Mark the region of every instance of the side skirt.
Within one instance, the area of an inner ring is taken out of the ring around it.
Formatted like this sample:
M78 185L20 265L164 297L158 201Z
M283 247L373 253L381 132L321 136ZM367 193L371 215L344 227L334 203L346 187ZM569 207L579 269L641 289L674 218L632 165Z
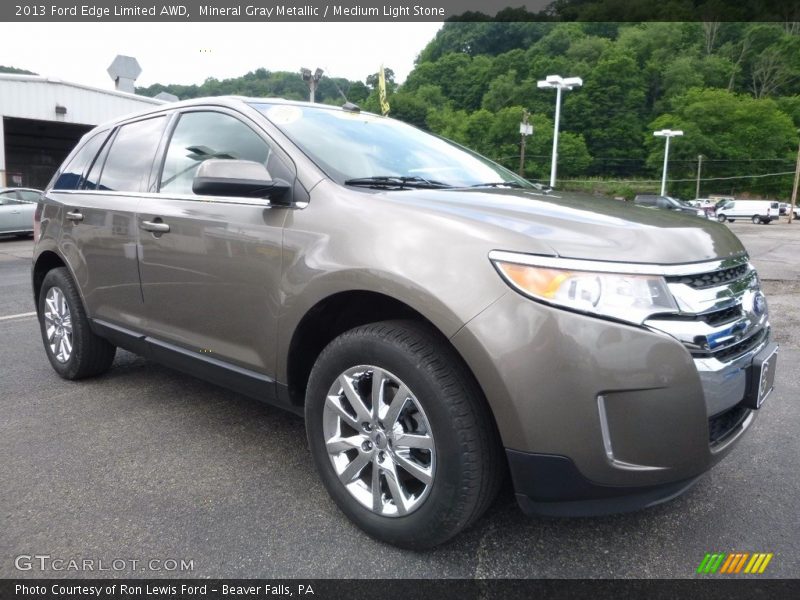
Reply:
M92 319L91 326L95 334L109 340L112 344L156 362L257 400L282 408L299 415L303 415L303 406L298 407L290 402L286 386L263 374L228 363L134 331L102 320Z

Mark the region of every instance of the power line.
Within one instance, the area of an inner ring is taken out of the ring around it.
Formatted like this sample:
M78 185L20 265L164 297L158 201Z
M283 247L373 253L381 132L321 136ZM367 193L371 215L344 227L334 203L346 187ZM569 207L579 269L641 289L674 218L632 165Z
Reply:
M608 180L597 178L588 180L566 179L562 179L561 182L580 183L660 183L661 179L637 180L626 179L618 180ZM739 179L758 178L772 177L789 175L793 175L795 171L787 171L785 172L747 175L720 177L703 178L699 181L713 181ZM669 182L677 183L678 182L695 182L696 178L688 179L668 179Z
M794 159L774 158L722 159L708 159L704 157L704 163L731 162L776 162L795 163ZM616 157L590 157L594 161L599 161L636 162L645 163L648 159ZM695 163L697 159L670 159L670 163L676 162ZM511 155L491 159L496 161L517 158L517 155ZM538 158L549 158L549 155L538 155L525 153L527 157Z

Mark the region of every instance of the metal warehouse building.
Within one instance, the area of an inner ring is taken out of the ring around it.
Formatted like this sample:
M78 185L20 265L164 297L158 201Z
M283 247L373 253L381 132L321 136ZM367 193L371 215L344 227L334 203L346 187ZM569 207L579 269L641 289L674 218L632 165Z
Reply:
M0 74L0 162L0 186L22 186L42 189L84 133L98 124L162 103L161 100L114 90L106 90L44 77L12 74Z

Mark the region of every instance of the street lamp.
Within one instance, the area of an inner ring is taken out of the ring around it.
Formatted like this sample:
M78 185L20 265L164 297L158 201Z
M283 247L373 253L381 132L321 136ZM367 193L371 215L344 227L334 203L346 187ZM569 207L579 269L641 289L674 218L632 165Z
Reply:
M300 72L303 80L308 84L310 92L309 99L311 103L315 103L315 93L317 85L323 74L323 70L318 67L312 75L311 69L302 68Z
M579 77L573 77L563 78L557 75L550 75L544 80L537 81L537 87L543 89L555 88L557 91L554 130L554 135L551 164L550 187L555 188L557 164L557 155L560 113L561 95L562 90L570 90L576 87L582 86L582 79Z
M662 129L664 130L655 131L654 136L665 138L665 151L662 178L661 191L660 195L665 197L666 189L666 181L670 138L683 135L683 130L678 130Z

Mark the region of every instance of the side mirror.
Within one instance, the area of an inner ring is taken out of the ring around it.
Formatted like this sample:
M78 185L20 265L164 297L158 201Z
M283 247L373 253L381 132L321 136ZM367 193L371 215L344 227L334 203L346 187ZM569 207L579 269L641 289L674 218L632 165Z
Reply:
M209 159L201 164L193 180L192 189L194 193L201 195L242 197L251 198L267 198L271 200L278 200L289 192L291 186L288 182L278 179L272 179L268 171L264 165L253 161L239 160Z

